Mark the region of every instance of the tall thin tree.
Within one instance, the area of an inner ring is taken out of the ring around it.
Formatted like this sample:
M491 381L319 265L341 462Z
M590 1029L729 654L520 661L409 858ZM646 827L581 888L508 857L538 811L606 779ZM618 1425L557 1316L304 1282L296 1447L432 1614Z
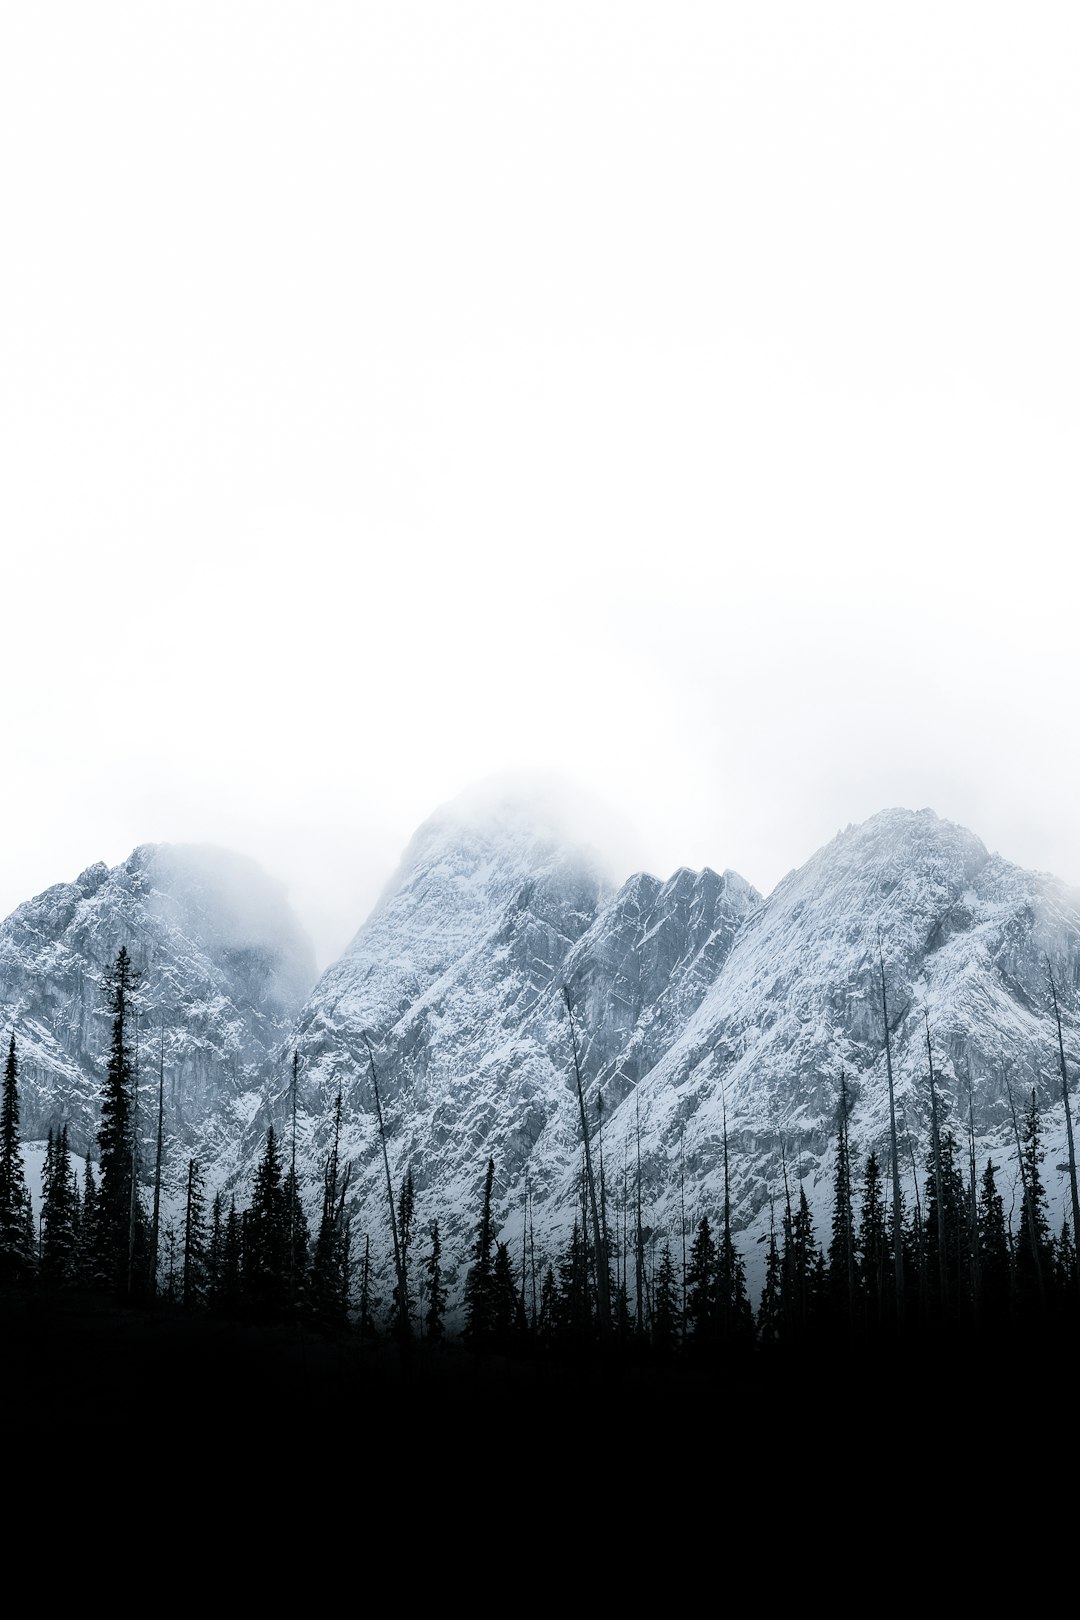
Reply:
M885 975L881 938L879 933L878 944L882 1011L887 1072L890 1118L890 1137L893 1199L892 1204L892 1218L894 1259L895 1301L897 1318L902 1324L905 1313L903 1249L898 1140L897 1136L895 1096Z
M1066 1126L1072 1214L1073 1252L1075 1256L1080 1246L1080 1196L1078 1192L1078 1183L1067 1070L1064 1050L1061 1017L1056 990L1056 986L1049 957L1047 955L1047 969L1053 1003L1057 1033L1063 1105ZM1074 1281L1080 1286L1080 1266L1074 1266Z
M602 1339L609 1335L611 1323L607 1246L602 1225L592 1165L589 1137L574 1018L569 989L565 984L562 991L570 1028L572 1051L584 1151L585 1174L596 1262L598 1328Z

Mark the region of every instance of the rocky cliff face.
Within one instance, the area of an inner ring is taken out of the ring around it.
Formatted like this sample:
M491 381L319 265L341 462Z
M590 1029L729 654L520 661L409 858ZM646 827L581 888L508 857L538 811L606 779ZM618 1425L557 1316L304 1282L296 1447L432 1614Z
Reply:
M580 1162L582 1137L575 1054L594 1129L602 1130L669 1046L714 982L744 920L761 897L738 875L679 871L666 883L640 874L615 891L590 853L568 840L564 829L534 822L530 805L518 801L475 814L452 807L421 829L383 901L342 959L323 975L300 1019L296 1043L302 1075L298 1139L309 1166L329 1151L328 1126L338 1088L343 1099L344 1151L354 1165L354 1223L381 1258L387 1246L387 1185L375 1106L378 1085L393 1189L411 1169L416 1187L419 1232L438 1218L452 1296L460 1293L489 1157L496 1161L500 1214L509 1235L516 1221L563 1223L567 1177ZM284 1092L277 1101L281 1129L289 1129ZM569 1193L570 1219L578 1201Z
M102 993L102 979L123 944L141 975L137 1018L140 1094L148 1135L156 1130L159 1074L165 1072L165 1130L177 1165L187 1152L212 1153L219 1166L242 1159L244 1132L261 1109L271 1067L316 975L313 953L281 891L251 861L219 849L148 844L112 870L101 863L23 904L0 925L0 997L5 1027L15 1031L20 1068L20 1125L27 1140L67 1123L74 1153L96 1152L99 1095L111 1026Z
M925 1191L930 1109L930 1054L944 1119L967 1150L972 1127L978 1164L1015 1162L1012 1107L1022 1114L1034 1086L1044 1118L1048 1189L1060 1220L1067 1208L1065 1121L1050 974L1060 997L1070 1074L1080 1053L1075 997L1080 973L1080 894L1051 877L1022 870L986 850L973 834L926 811L889 810L845 831L788 877L748 916L706 997L641 1083L632 1121L625 1109L613 1120L608 1140L617 1156L641 1149L649 1206L661 1231L678 1230L683 1206L691 1219L723 1211L725 1133L732 1214L752 1283L761 1284L763 1250L772 1219L782 1216L786 1183L793 1199L804 1186L821 1235L828 1236L842 1080L847 1088L852 1162L859 1174L872 1147L890 1162L888 1058L892 1064L903 1190L910 1208Z

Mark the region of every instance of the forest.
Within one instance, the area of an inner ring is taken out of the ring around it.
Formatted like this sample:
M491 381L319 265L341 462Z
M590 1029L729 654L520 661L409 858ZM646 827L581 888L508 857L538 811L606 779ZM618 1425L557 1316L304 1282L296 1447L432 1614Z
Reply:
M246 1205L207 1192L198 1159L188 1160L182 1221L162 1222L160 1203L163 1144L160 1120L151 1206L136 1168L130 1012L137 974L122 948L104 984L112 1028L101 1098L97 1161L73 1162L65 1125L49 1131L37 1221L26 1182L19 1129L18 1046L11 1032L0 1103L0 1290L10 1312L13 1301L69 1301L60 1319L70 1324L76 1300L185 1324L190 1333L214 1324L336 1347L351 1369L467 1369L474 1385L545 1368L547 1378L598 1371L650 1380L650 1388L785 1375L829 1365L872 1367L885 1357L954 1348L988 1356L1074 1341L1080 1320L1080 1276L1072 1223L1051 1230L1044 1182L1041 1120L1035 1090L1013 1112L1022 1197L1016 1224L1007 1218L994 1161L977 1164L973 1142L940 1125L931 1062L932 1132L923 1175L909 1208L896 1169L872 1151L864 1164L851 1162L844 1090L837 1115L831 1225L824 1242L816 1233L804 1191L787 1191L771 1232L761 1298L752 1301L728 1205L659 1243L631 1199L613 1222L609 1192L584 1153L579 1214L564 1252L545 1263L498 1240L493 1212L494 1159L490 1159L468 1255L461 1324L448 1327L446 1265L438 1220L418 1230L411 1172L394 1188L386 1157L387 1228L393 1253L393 1287L386 1299L376 1296L370 1234L355 1243L347 1210L349 1168L339 1157L340 1095L317 1224L304 1213L293 1142L269 1126ZM1076 1180L1070 1130L1070 1173L1075 1210Z

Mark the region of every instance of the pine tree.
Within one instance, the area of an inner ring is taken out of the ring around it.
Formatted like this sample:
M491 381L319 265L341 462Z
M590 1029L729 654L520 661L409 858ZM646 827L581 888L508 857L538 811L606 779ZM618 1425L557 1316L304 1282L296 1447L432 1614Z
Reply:
M794 1213L786 1216L781 1271L782 1275L785 1327L787 1333L801 1339L817 1327L825 1288L825 1268L824 1257L816 1237L805 1188L800 1184L798 1205Z
M1046 1308L1048 1291L1053 1269L1053 1241L1049 1223L1047 1197L1042 1181L1041 1165L1045 1155L1035 1087L1020 1130L1020 1165L1023 1183L1022 1204L1015 1254L1015 1277L1018 1302L1022 1311L1039 1313Z
M957 1318L971 1306L968 1196L960 1166L958 1145L951 1129L938 1131L937 1152L932 1157L926 1184L927 1214L923 1229L927 1258L927 1279L930 1310L940 1317Z
M188 1168L183 1245L182 1302L187 1309L205 1306L207 1298L207 1251L208 1235L205 1205L205 1175L196 1158L190 1158Z
M888 1290L888 1269L892 1260L889 1227L880 1162L876 1151L870 1151L865 1168L857 1240L857 1250L861 1296L864 1303L864 1322L871 1336L876 1336L883 1326Z
M356 1330L362 1342L370 1343L378 1337L375 1316L380 1302L373 1294L370 1249L370 1237L365 1234L364 1252L363 1259L360 1264L360 1278Z
M236 1317L242 1309L244 1297L243 1254L243 1221L236 1205L235 1196L231 1196L228 1214L225 1220L222 1240L220 1273L215 1305L217 1313L226 1317Z
M832 1222L827 1257L827 1292L830 1319L833 1326L848 1331L854 1327L857 1305L857 1286L855 1224L848 1132L848 1109L846 1076L842 1073L840 1115L836 1147L836 1165L834 1178Z
M433 1343L441 1342L444 1335L444 1318L448 1295L443 1279L441 1260L442 1250L438 1221L434 1221L430 1230L430 1251L424 1264L427 1278L427 1310L424 1323L427 1340Z
M93 1289L102 1285L99 1236L100 1223L98 1189L90 1153L86 1151L84 1163L84 1176L77 1250L78 1270L78 1280L82 1286Z
M42 1200L39 1280L51 1286L64 1287L73 1285L78 1279L78 1187L70 1162L68 1128L65 1123L57 1132L49 1130L42 1176Z
M145 1223L138 1194L134 1123L135 1087L133 1051L128 1034L134 1015L134 996L139 978L125 947L121 947L114 966L107 972L104 984L107 1009L112 1015L112 1033L101 1107L101 1118L98 1134L99 1156L99 1183L97 1201L97 1258L101 1279L112 1290L126 1294L133 1291L135 1250L146 1245Z
M397 1225L400 1255L400 1272L406 1296L402 1300L400 1286L394 1286L391 1315L392 1330L395 1336L410 1336L412 1329L412 1304L409 1267L415 1215L415 1191L413 1174L410 1167L403 1179L399 1194L397 1208Z
M264 1152L255 1173L252 1200L243 1224L243 1291L246 1304L253 1314L262 1319L283 1319L287 1313L284 1282L286 1239L283 1203L281 1158L273 1123L268 1128Z
M996 1166L988 1159L979 1185L978 1229L980 1290L980 1321L991 1328L1004 1321L1010 1306L1011 1282L1011 1260L1003 1200L996 1186Z
M520 1345L524 1330L523 1308L512 1261L507 1243L497 1242L492 1270L491 1303L491 1347L501 1353L508 1354Z
M30 1194L27 1187L19 1131L18 1066L15 1037L13 1031L10 1038L0 1102L0 1284L23 1284L32 1274L34 1267L33 1219Z
M492 1195L495 1167L493 1158L489 1158L486 1172L481 1214L477 1229L470 1268L466 1280L464 1296L465 1315L464 1338L466 1343L476 1350L483 1350L489 1347L492 1329L492 1295L495 1237L492 1207Z
M340 1161L340 1144L342 1113L342 1094L339 1090L335 1105L334 1128L331 1148L324 1171L324 1185L322 1211L311 1264L309 1283L310 1308L315 1318L326 1328L339 1328L345 1326L347 1314L348 1257L347 1248L349 1229L344 1210L350 1167L342 1171Z
M650 1341L653 1354L658 1363L665 1365L674 1357L679 1344L678 1327L680 1312L680 1297L673 1254L669 1243L664 1244L655 1276L652 1293L653 1301Z
M707 1214L701 1216L691 1246L686 1278L687 1300L686 1330L689 1348L699 1355L715 1346L717 1334L716 1281L717 1251Z
M764 1347L774 1347L783 1342L784 1336L783 1273L782 1260L773 1219L771 1223L763 1286L758 1306L756 1321L758 1340Z
M557 1287L553 1322L555 1349L571 1359L586 1356L593 1348L597 1333L595 1299L592 1281L592 1258L581 1221L575 1220L569 1240L558 1261L556 1269Z
M213 1312L218 1312L221 1297L225 1224L224 1195L220 1189L215 1192L211 1205L209 1232L205 1255L206 1299L208 1308Z
M311 1235L300 1192L297 1164L297 1106L299 1063L298 1052L294 1050L290 1091L291 1115L290 1165L283 1179L282 1195L285 1236L285 1258L283 1288L286 1308L297 1314L304 1308L309 1281L309 1254ZM341 1094L339 1090L337 1100L334 1156L336 1177L341 1115Z

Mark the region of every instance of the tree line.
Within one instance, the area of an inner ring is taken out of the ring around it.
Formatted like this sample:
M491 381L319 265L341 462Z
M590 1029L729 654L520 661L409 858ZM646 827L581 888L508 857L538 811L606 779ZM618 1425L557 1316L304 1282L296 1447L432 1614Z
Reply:
M97 1136L97 1170L87 1150L81 1177L72 1162L66 1124L48 1132L37 1224L26 1182L19 1131L18 1054L11 1032L0 1100L0 1285L101 1291L135 1302L163 1301L189 1311L268 1323L298 1323L371 1342L437 1346L453 1336L478 1355L576 1360L607 1352L669 1367L847 1343L871 1348L917 1328L991 1337L1080 1320L1080 1275L1073 1223L1052 1232L1043 1173L1042 1121L1035 1088L1013 1119L1021 1192L1018 1222L1008 1220L993 1158L977 1165L973 1121L965 1142L943 1121L928 1040L931 1110L930 1145L909 1201L899 1187L894 1126L891 1167L874 1150L857 1166L849 1147L847 1086L843 1078L835 1142L831 1223L824 1241L816 1233L804 1186L785 1186L771 1226L760 1298L752 1302L726 1196L716 1215L702 1214L673 1240L646 1230L640 1197L627 1201L620 1226L604 1177L583 1154L579 1206L561 1253L539 1260L528 1218L518 1253L498 1239L493 1204L496 1163L490 1158L466 1267L461 1334L448 1334L446 1272L438 1220L418 1232L412 1172L393 1188L383 1140L395 1281L388 1301L376 1296L369 1235L356 1253L346 1202L351 1168L341 1157L342 1097L338 1093L317 1221L308 1221L296 1166L296 1056L293 1065L291 1141L269 1126L246 1208L219 1192L208 1200L203 1166L188 1160L182 1218L161 1224L162 1107L160 1099L152 1204L146 1209L137 1151L135 1063L129 1036L137 975L124 947L103 982L111 1029ZM1062 1081L1068 1121L1068 1092L1062 1047ZM575 1041L573 1061L585 1120ZM1070 1127L1070 1175L1076 1188Z

